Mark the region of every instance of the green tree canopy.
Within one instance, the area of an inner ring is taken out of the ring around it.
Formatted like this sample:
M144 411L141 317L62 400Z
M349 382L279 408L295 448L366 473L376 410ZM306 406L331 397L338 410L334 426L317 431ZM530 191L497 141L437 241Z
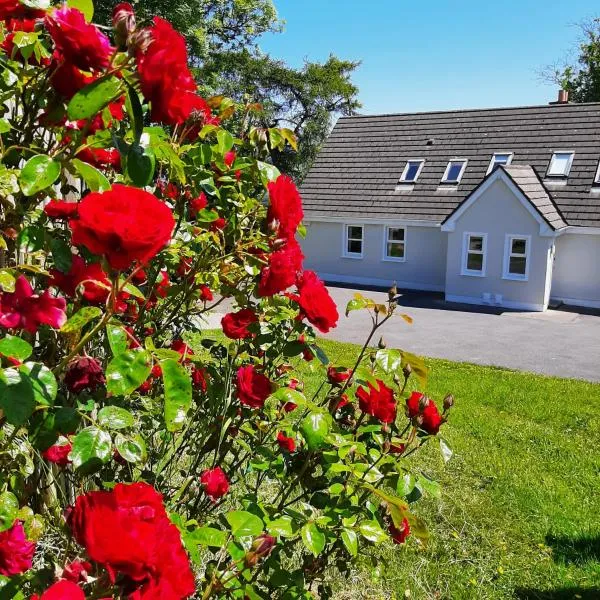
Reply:
M263 111L257 115L257 125L265 127L284 127L294 130L300 144L297 152L287 148L282 152L273 147L270 154L275 165L302 181L338 115L352 115L360 106L357 87L350 80L359 62L340 59L332 55L324 62L307 62L299 69L260 51L258 44L260 35L282 31L283 23L279 18L272 0L185 0L175 3L165 0L145 0L134 2L138 18L149 18L158 14L169 21L186 36L200 87L205 94L223 94L240 101L245 99L262 105ZM115 0L102 0L96 3L96 21L109 23Z

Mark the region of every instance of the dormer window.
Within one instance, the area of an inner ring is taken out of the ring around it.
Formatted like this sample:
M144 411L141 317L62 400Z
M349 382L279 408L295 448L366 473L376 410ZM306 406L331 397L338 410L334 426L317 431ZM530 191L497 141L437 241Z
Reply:
M451 183L458 184L462 177L466 167L467 163L467 159L454 159L449 161L444 174L442 178L442 183Z
M402 183L412 183L416 182L420 174L425 162L423 159L415 159L413 160L408 160L399 181Z
M574 156L574 151L555 151L552 156L546 175L549 177L568 177L572 164Z
M502 153L498 152L493 154L486 175L492 172L499 166L508 166L512 163L513 153Z

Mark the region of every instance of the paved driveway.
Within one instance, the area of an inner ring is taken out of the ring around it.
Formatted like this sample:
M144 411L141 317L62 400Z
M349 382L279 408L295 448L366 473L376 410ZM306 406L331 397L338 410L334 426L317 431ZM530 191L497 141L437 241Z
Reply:
M391 319L381 330L389 347L397 347L426 356L480 364L500 366L550 375L600 381L600 315L554 310L543 313L505 312L492 309L482 313L478 307L446 304L439 294L407 293L399 297L400 310L415 319L411 326L399 318ZM344 317L345 306L357 290L328 286L338 306L341 317L337 328L324 337L362 344L368 333L370 320L365 312L351 312L348 318ZM364 295L382 302L387 299L387 293L359 290Z

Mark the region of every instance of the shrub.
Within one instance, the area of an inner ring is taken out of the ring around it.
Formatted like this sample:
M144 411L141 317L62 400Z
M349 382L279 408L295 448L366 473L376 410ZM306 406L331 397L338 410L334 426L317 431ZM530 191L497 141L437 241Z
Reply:
M335 304L317 274L303 269L298 235L303 235L301 198L293 182L265 161L271 147L296 146L290 129L260 129L252 125L260 106L198 96L188 64L185 42L164 19L138 25L130 4L115 7L112 39L90 22L94 8L82 0L54 9L40 0L1 1L3 26L0 194L2 221L0 277L0 572L3 597L72 598L297 598L329 595L327 569L346 571L358 555L385 541L426 543L426 528L409 506L423 491L437 488L405 459L436 435L453 400L448 396L441 414L432 399L406 390L410 376L425 377L423 361L401 350L368 347L377 329L398 313L393 290L385 306L357 295L346 310L368 310L373 327L355 365L333 366L319 347L313 326L326 333L339 319ZM317 392L305 396L297 367L306 360L323 379ZM232 305L218 333L205 330L205 317L227 299Z

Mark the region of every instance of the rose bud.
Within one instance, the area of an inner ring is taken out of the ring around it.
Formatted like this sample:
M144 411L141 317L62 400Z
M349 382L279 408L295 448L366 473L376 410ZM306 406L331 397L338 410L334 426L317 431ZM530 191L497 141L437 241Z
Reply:
M200 481L205 492L213 502L226 494L229 489L229 482L226 475L222 469L218 466L208 470L206 470L201 474Z
M62 443L58 443L50 447L42 452L42 457L46 460L60 467L65 467L72 462L68 457L72 449L72 443L68 440L66 440Z
M136 27L136 21L133 7L128 3L120 3L114 7L112 15L112 22L115 34L115 40L119 49L124 50L127 46L127 41L129 37L134 31Z
M398 528L391 524L390 524L388 529L394 543L397 544L403 544L411 533L410 526L408 520L404 518L400 527Z
M258 561L260 559L269 555L277 542L276 538L270 535L264 533L257 537L254 541L250 551L245 558L245 565L248 567L254 566Z
M71 360L67 368L64 379L65 385L69 391L78 394L84 390L92 392L97 388L105 384L106 382L101 364L97 359L85 356L79 356Z
M408 362L403 368L403 374L406 380L407 379L410 377L410 376L412 372L412 368L410 364Z
M454 404L454 396L451 394L447 394L443 401L443 408L444 412L447 412Z
M389 301L393 301L396 297L398 295L398 291L395 282L392 287L388 290L388 295Z
M327 376L328 380L331 385L337 385L341 384L346 381L350 378L352 374L352 370L347 368L345 369L343 368L330 366L327 370Z
M378 348L381 349L386 349L387 345L384 340L383 336L381 336L379 341L378 344Z

